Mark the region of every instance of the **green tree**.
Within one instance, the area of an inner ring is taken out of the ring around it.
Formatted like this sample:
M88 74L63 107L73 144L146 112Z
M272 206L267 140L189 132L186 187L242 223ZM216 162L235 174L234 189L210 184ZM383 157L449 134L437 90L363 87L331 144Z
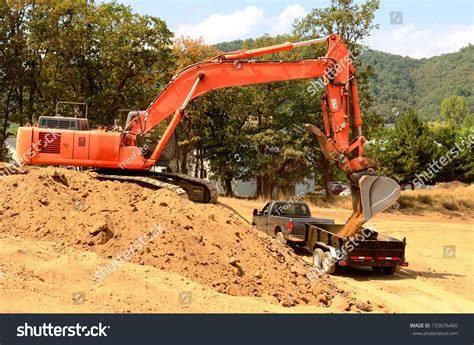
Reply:
M92 2L67 0L47 0L39 2L0 2L0 24L1 66L0 81L1 99L0 112L2 117L0 139L4 139L9 122L23 123L36 121L40 115L53 115L57 100L85 102L89 104L91 122L110 125L120 109L127 108L144 109L170 79L174 61L170 47L172 34L163 21L158 18L134 14L129 7L112 2L96 4Z
M452 121L455 123L459 124L463 122L465 118L469 116L469 110L466 101L465 97L461 96L452 95L444 99L441 104L441 108L440 115L443 120Z
M380 0L370 0L360 4L355 4L353 0L331 0L331 6L324 8L315 8L305 17L298 21L294 25L295 33L302 36L317 37L326 36L332 33L338 34L346 44L351 52L356 55L360 48L360 44L363 39L368 37L373 29L378 28L378 25L373 23L376 9L378 11Z
M434 139L438 145L436 160L444 163L442 173L438 173L432 180L436 182L447 182L456 180L469 183L474 180L474 154L473 147L474 139L473 128L466 127L462 127L451 122L446 123L438 123L432 126L432 130L434 135Z
M6 150L4 146L4 142L8 135L8 128L11 122L17 120L23 110L24 104L25 85L27 81L26 74L26 66L27 44L26 31L27 15L30 5L26 3L9 3L1 0L0 5L0 121L0 160L6 158Z
M380 141L371 148L371 153L377 161L382 170L386 175L395 179L400 183L412 183L417 174L420 174L428 168L430 163L437 157L438 148L434 140L434 135L427 125L416 113L412 108L400 117L393 128L388 130Z

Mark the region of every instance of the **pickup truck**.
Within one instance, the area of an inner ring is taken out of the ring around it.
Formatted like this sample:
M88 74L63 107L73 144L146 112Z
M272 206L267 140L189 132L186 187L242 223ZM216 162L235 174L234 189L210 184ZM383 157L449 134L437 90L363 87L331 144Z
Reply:
M252 221L252 225L258 229L275 238L280 244L286 244L289 242L295 242L304 243L306 234L306 224L315 225L322 225L333 224L335 220L323 218L313 218L310 209L306 203L301 201L271 201L265 205L261 211L254 209Z
M252 221L252 225L258 229L275 238L281 244L291 244L307 250L313 254L313 268L317 271L330 274L334 273L338 267L344 267L363 266L370 267L376 272L387 274L393 274L400 267L405 267L409 265L405 260L406 239L400 240L381 234L367 228L363 228L361 233L351 238L342 237L337 234L343 229L344 224L334 224L334 220L325 218L312 218L309 206L305 202L281 201L271 201L260 211L254 208Z

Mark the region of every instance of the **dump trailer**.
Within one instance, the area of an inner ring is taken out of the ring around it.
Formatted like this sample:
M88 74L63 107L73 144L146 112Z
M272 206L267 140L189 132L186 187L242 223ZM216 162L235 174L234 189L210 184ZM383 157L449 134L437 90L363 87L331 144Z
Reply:
M305 225L306 229L304 247L313 254L313 264L314 268L323 272L331 274L335 272L337 267L364 266L370 266L376 272L382 272L386 274L394 274L398 267L405 267L409 265L405 260L406 237L401 240L381 234L368 228L364 228L356 235L349 237L344 237L337 235L344 229L344 224L322 224L316 225L308 223Z

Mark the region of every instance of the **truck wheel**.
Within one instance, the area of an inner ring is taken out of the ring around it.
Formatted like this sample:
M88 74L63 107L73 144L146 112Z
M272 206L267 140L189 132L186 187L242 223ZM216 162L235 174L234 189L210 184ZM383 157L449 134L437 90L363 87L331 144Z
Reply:
M324 272L328 274L332 274L335 272L336 268L336 262L333 258L329 251L328 251L324 253L324 258L322 262L322 268Z
M313 253L313 267L314 267L319 270L322 270L322 265L324 257L324 253L322 249L318 248L316 248Z
M397 268L397 266L390 266L388 267L383 267L382 269L384 274L389 275L393 275L395 272Z
M277 231L275 238L278 243L282 245L286 245L287 244L287 240L284 237L283 233L280 230L278 233Z

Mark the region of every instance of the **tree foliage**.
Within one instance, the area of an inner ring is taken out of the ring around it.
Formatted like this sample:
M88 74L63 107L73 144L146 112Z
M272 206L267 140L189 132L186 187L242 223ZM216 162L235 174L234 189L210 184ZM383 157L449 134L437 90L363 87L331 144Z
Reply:
M416 174L424 171L436 156L437 149L432 132L415 111L411 109L401 116L397 121L393 129L387 130L377 144L371 150L371 154L377 161L382 172L398 181L400 183L409 183L414 179Z
M154 17L134 14L129 7L115 3L102 3L97 5L84 1L57 1L51 0L39 2L1 2L0 8L1 16L0 27L1 61L0 88L2 92L1 112L3 121L3 139L6 134L9 123L14 122L21 124L36 121L40 115L53 115L57 101L71 101L86 102L92 110L89 119L96 123L111 124L121 109L144 109L169 78L174 67L174 60L170 47L172 34L162 20Z
M461 96L457 96L453 95L445 98L441 104L441 108L440 115L443 120L447 121L451 121L455 123L462 123L466 118L469 114L469 109L468 109L465 97Z

